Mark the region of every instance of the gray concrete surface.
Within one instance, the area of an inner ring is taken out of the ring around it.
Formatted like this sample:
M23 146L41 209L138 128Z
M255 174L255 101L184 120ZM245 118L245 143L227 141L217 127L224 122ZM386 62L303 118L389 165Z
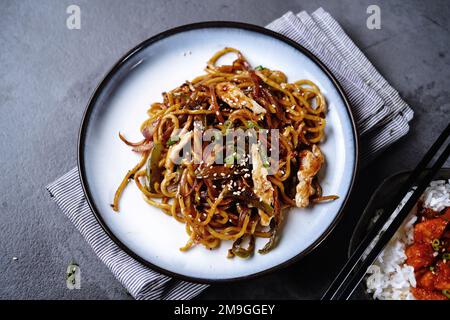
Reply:
M450 79L449 75L450 53L450 7L447 0L417 1L343 1L299 0L277 1L264 0L182 1L166 0L150 1L86 0L22 1L1 0L0 6L0 163L0 299L130 299L126 292L94 254L79 234L57 208L45 191L46 185L76 165L76 144L79 125L84 108L93 89L105 73L121 55L141 41L163 30L187 23L209 20L232 20L264 25L287 11L314 10L320 6L331 12L372 61L415 110L415 118L409 135L388 150L360 174L351 205L342 222L326 243L308 257L288 268L256 280L211 287L199 297L205 299L221 298L310 299L319 297L344 260L349 237L359 215L372 191L382 179L396 172L412 168L449 119L450 105ZM82 289L69 291L65 285L65 269L71 260L77 261L82 271ZM382 30L367 30L366 25L366 9L371 3L381 6ZM74 3L81 7L82 30L67 30L66 25L66 7Z

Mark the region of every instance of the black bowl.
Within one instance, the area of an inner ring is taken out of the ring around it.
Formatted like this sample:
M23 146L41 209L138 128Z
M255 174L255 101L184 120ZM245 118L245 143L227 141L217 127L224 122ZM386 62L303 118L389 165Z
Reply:
M350 241L348 252L349 258L359 244L364 238L366 234L370 231L374 224L374 220L375 216L384 221L388 219L390 214L383 210L389 203L392 199L392 198L409 176L411 172L402 172L393 175L384 180L371 197L356 226ZM362 282L352 295L352 299L373 299L366 291L365 283ZM437 173L433 180L450 179L450 168L442 168ZM426 174L426 170L420 174L422 174Z

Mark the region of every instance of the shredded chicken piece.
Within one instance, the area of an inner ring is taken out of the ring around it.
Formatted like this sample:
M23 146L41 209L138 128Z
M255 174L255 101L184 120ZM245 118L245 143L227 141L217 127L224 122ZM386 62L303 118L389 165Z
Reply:
M251 148L252 164L253 167L252 172L252 177L254 188L254 192L259 198L259 200L264 202L272 206L274 202L274 190L271 182L267 179L268 171L264 166L259 151L259 147L254 143ZM258 212L260 216L262 226L269 226L272 216L266 215L268 214L259 209Z
M266 110L254 100L248 97L235 85L228 82L218 83L216 87L216 92L220 99L227 103L230 107L235 108L240 108L245 107L251 110L256 114L262 114L266 113Z
M297 174L299 181L296 187L296 194L295 199L297 207L307 207L309 204L309 197L316 192L312 186L312 181L314 177L318 172L324 162L324 157L320 149L315 145L313 145L312 150L313 151L305 150L300 153L300 168Z

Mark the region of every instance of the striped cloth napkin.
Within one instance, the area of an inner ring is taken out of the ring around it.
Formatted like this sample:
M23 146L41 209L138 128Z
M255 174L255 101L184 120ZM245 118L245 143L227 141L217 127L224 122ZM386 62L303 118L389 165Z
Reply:
M296 15L290 11L266 27L295 40L316 55L332 72L341 84L348 97L361 136L362 162L366 163L384 149L406 134L409 129L408 122L413 118L413 112L401 98L396 90L382 77L329 13L320 8L310 15L304 11ZM80 232L99 257L135 299L191 299L208 287L203 284L196 284L174 279L156 272L136 261L117 246L106 234L96 220L85 198L79 177L78 170L75 168L46 187L49 193L63 212Z
M280 18L269 24L267 28L282 34L301 44L319 58L330 70L340 83L348 97L361 139L361 158L363 165L367 163L383 150L406 134L409 130L409 122L413 117L413 111L401 98L398 93L380 74L344 31L333 17L324 10L325 9L320 8L310 15L305 10L295 15L291 12L288 12Z

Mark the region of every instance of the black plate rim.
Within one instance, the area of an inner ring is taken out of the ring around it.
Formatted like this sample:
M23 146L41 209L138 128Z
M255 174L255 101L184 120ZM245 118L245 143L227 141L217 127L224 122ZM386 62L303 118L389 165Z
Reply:
M205 21L180 26L160 33L144 41L126 53L106 74L95 90L88 102L83 115L78 136L78 148L77 161L80 180L88 204L94 216L104 231L114 243L132 257L144 265L165 275L186 281L205 284L226 283L251 279L265 275L288 266L299 260L307 255L319 246L331 233L341 220L346 208L355 183L355 179L359 170L359 155L360 143L357 126L353 116L347 96L338 81L330 71L317 57L304 47L290 39L280 34L265 28L247 23L228 21ZM130 57L156 42L172 35L186 31L206 28L231 28L248 30L275 38L293 47L311 59L328 77L338 91L343 101L352 126L353 138L355 142L354 157L355 161L351 178L350 187L341 207L333 221L323 233L313 243L300 253L288 260L275 266L259 272L239 277L220 279L198 278L188 276L167 270L148 261L136 254L117 238L105 223L98 210L87 183L85 165L83 156L84 152L84 141L89 120L91 113L100 93L112 77L119 69Z

